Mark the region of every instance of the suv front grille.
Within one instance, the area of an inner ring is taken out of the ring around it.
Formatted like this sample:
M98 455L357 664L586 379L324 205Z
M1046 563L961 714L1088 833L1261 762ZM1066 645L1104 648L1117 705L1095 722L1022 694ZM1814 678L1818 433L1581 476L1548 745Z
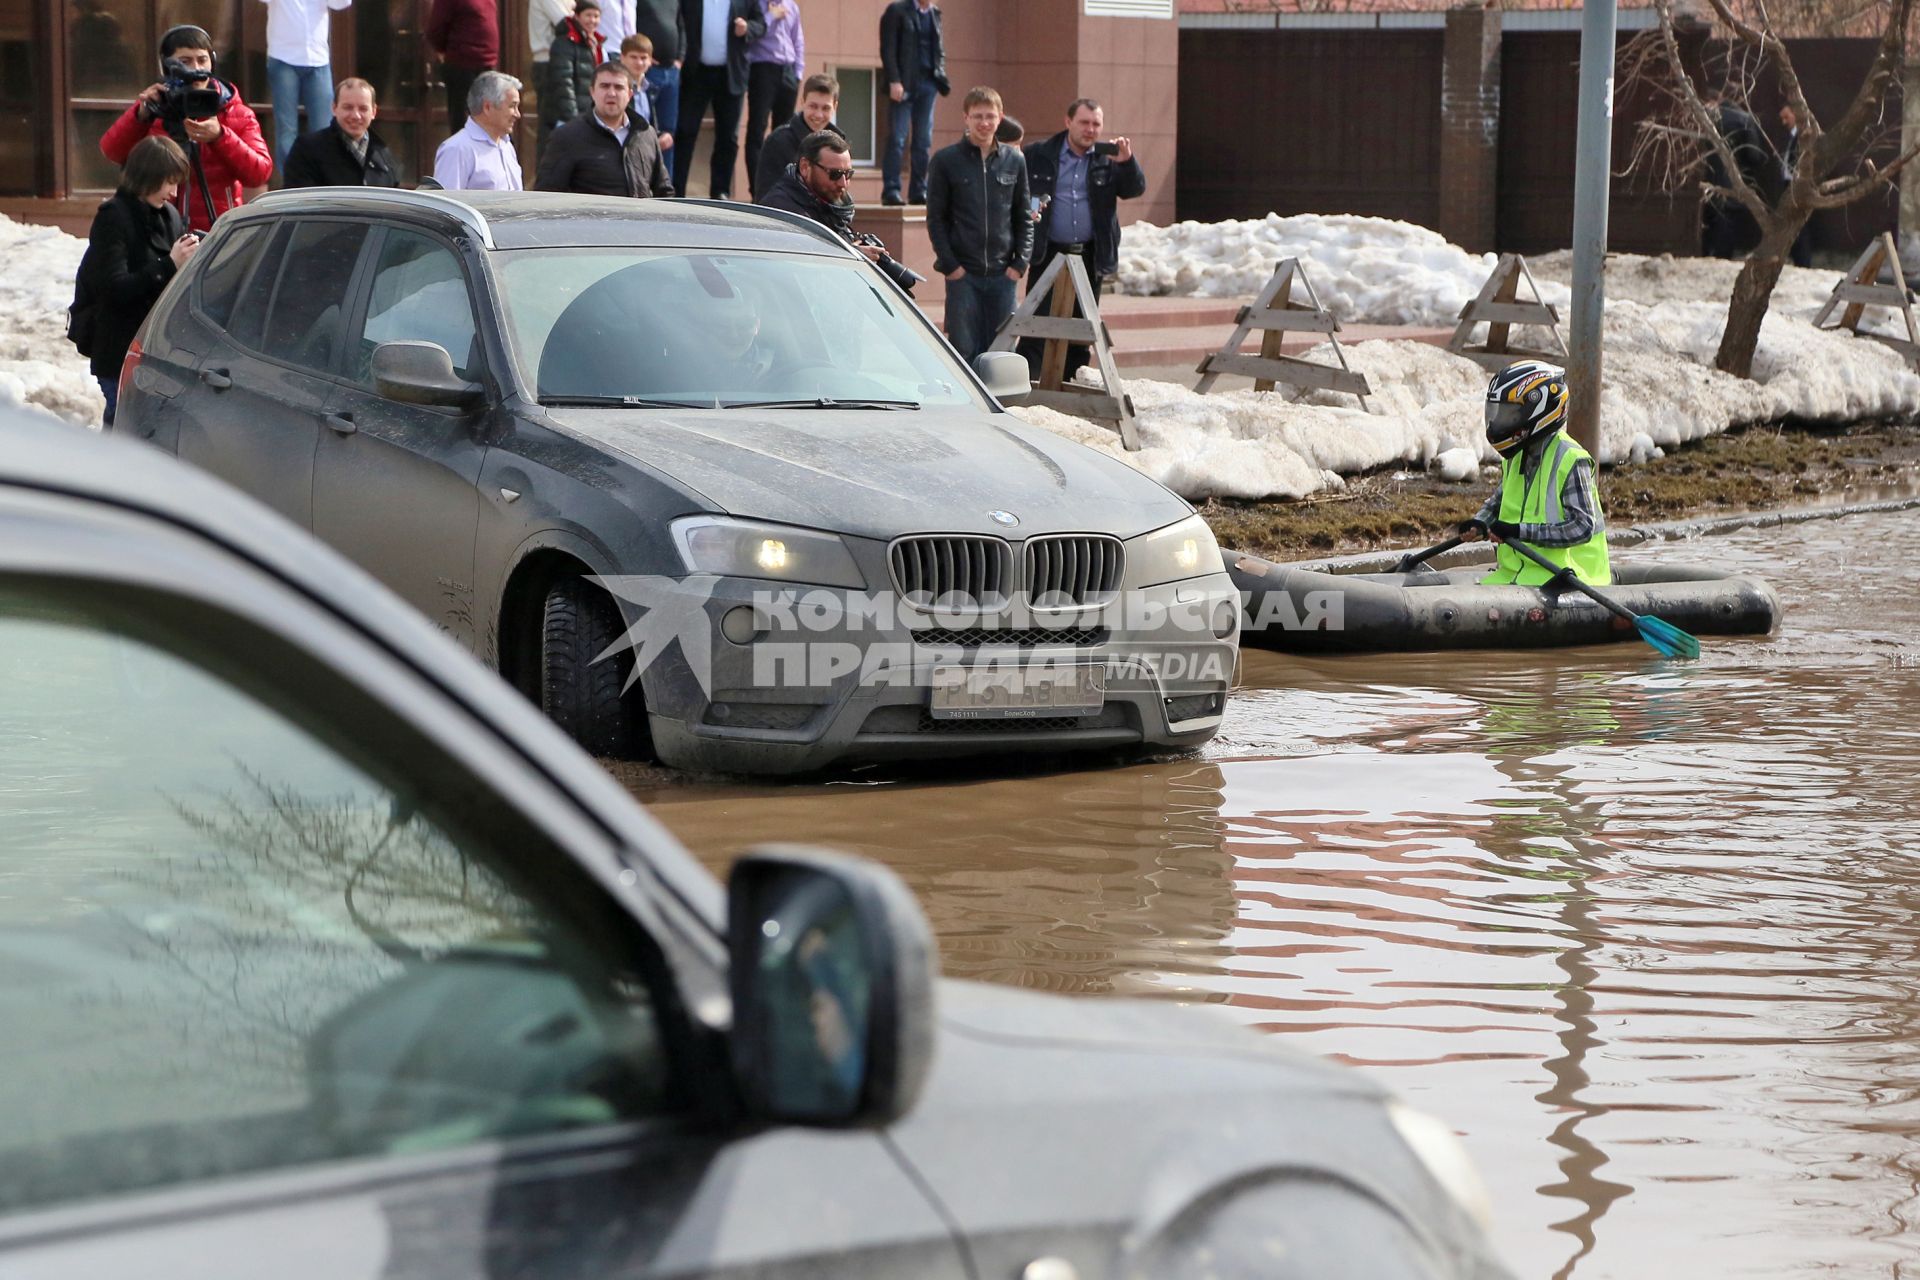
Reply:
M971 648L994 646L1027 648L1060 646L1089 647L1105 643L1110 635L1105 628L1083 627L1000 629L972 628L930 628L912 632L914 643L927 646Z
M1025 587L1033 607L1056 608L1105 605L1115 599L1122 579L1124 552L1119 539L1102 535L1074 534L1037 537L1026 542Z
M987 536L957 535L920 535L898 539L889 550L889 564L895 587L903 598L920 607L995 610L1006 607L1013 585L1013 559L1010 546L1003 539Z

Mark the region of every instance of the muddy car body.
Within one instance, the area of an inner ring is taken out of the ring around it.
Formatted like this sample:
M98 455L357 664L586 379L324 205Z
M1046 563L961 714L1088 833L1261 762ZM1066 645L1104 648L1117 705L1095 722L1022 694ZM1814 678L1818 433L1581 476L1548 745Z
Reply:
M1237 646L1235 595L1210 534L1183 500L1120 462L1010 416L904 296L839 240L801 219L731 206L508 193L396 193L338 189L279 193L230 214L156 307L128 367L117 426L230 481L346 553L492 664L594 751L630 755L650 745L669 764L767 772L813 769L839 760L1035 748L1188 747L1217 731ZM1002 378L1020 362L1004 352L982 366Z

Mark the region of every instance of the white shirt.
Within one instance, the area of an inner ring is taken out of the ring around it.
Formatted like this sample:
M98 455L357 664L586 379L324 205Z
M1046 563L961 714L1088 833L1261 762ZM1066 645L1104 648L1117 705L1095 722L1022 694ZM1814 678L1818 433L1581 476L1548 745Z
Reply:
M617 127L608 125L598 116L597 112L592 112L592 117L595 123L605 130L613 134L623 150L631 131L630 117L623 114Z
M434 178L446 190L523 190L523 184L519 161L510 138L495 139L470 117L461 130L439 145L436 155Z
M330 48L328 11L348 9L353 0L262 0L269 9L267 29L267 57L294 66L309 67L330 66Z
M604 39L605 56L611 60L618 60L620 42L637 31L633 0L601 0L601 18L597 33Z
M726 66L728 59L727 38L731 30L731 9L730 0L704 0L701 47L701 61L705 66Z
M528 30L533 62L545 63L549 60L551 44L555 37L555 27L561 20L574 12L574 0L529 0L528 15ZM608 11L603 9L603 25L608 17ZM610 51L617 46L609 46Z

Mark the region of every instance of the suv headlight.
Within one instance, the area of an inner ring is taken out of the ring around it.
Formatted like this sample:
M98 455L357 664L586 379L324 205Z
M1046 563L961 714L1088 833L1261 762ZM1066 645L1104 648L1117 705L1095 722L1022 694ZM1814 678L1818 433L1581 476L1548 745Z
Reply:
M1126 541L1126 587L1143 588L1169 582L1224 572L1224 565L1215 538L1204 520L1197 514L1164 528Z
M1466 1150L1450 1127L1438 1119L1395 1100L1388 1104L1389 1115L1396 1131L1432 1176L1484 1231L1492 1228L1492 1214L1490 1197Z
M690 572L857 589L867 586L845 541L836 534L811 529L702 515L675 520L671 526L677 547Z

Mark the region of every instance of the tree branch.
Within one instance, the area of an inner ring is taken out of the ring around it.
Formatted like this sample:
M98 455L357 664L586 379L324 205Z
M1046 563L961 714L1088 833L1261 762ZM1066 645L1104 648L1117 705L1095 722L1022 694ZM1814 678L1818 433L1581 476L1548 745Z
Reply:
M1687 111L1716 156L1729 180L1728 187L1709 186L1709 190L1725 190L1764 223L1771 211L1769 204L1745 179L1732 148L1720 130L1719 121L1700 96L1691 74L1683 62L1674 28L1671 0L1655 0L1654 7L1659 19L1661 38L1674 72L1674 78ZM1741 27L1746 27L1726 9L1725 0L1710 0L1716 9L1726 15L1727 20Z
M1892 185L1892 176L1920 156L1920 144L1902 154L1886 166L1875 168L1868 162L1869 172L1819 184L1811 203L1814 209L1828 209L1841 207L1858 199L1877 187Z

